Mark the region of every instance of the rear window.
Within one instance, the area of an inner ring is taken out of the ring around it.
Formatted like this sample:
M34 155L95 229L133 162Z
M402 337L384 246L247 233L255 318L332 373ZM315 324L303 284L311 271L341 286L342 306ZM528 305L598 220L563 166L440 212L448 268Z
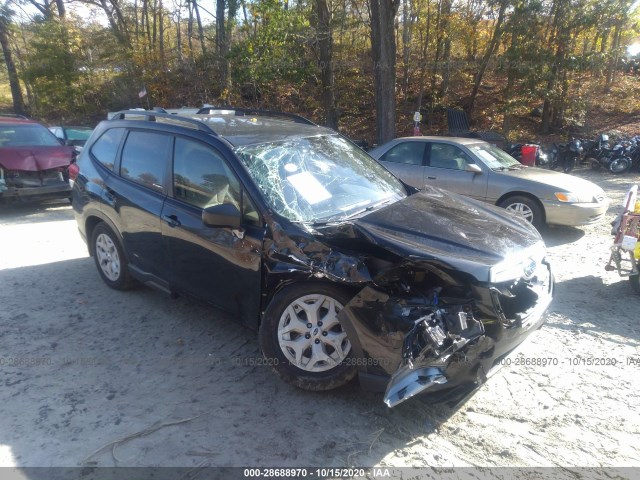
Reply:
M152 132L132 131L127 138L122 153L120 172L122 177L130 180L157 191L164 191L164 184L165 170L171 146L172 136Z
M46 146L62 146L57 139L49 130L42 126L37 124L28 124L24 125L0 125L0 147Z
M95 159L108 169L113 171L117 152L119 146L125 131L123 128L115 128L108 130L95 142L91 148L91 153Z

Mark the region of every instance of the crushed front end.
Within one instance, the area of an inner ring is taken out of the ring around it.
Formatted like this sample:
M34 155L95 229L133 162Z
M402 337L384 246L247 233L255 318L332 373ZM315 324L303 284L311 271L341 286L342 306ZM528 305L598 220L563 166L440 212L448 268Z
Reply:
M376 391L386 387L384 401L390 408L421 392L434 392L469 384L482 384L503 357L518 345L544 322L544 314L553 297L553 276L549 264L540 258L532 272L512 280L485 282L469 279L457 282L447 274L433 275L433 266L406 271L399 288L394 288L391 284L367 286L349 303L340 315L341 322L351 340L358 361L361 384Z

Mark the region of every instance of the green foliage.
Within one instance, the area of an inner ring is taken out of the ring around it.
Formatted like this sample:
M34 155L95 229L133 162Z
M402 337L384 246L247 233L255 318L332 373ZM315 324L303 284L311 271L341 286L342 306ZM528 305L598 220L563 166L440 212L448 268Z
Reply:
M255 101L264 96L273 99L285 94L287 89L282 86L297 88L309 81L315 73L315 66L310 57L310 45L312 41L309 28L309 9L303 6L284 10L279 0L259 0L250 5L251 22L245 23L240 29L238 42L232 47L229 57L232 64L232 70L235 83L241 86L244 96Z

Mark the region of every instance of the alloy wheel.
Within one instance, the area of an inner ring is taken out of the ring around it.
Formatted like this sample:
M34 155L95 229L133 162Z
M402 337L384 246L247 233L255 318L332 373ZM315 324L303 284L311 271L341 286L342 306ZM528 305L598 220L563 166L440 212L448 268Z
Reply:
M277 335L280 348L287 359L293 365L307 372L324 372L337 366L346 358L351 349L351 345L337 318L340 311L345 307L333 298L320 294L313 294L301 297L290 303L280 317L277 331Z
M526 220L533 224L534 216L532 209L527 205L523 203L513 203L505 207L506 210L517 214L521 216Z
M95 244L95 253L97 257L99 265L106 278L113 282L117 281L120 276L121 268L120 258L116 247L113 241L108 235L102 233L97 236Z

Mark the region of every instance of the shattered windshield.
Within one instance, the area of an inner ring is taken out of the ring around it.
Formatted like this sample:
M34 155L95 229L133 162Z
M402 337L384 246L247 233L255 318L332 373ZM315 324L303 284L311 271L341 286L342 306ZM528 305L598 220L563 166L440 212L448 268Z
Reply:
M245 164L269 204L275 211L293 221L314 222L340 220L374 208L379 205L394 202L406 196L405 189L400 182L363 151L338 135L322 135L314 137L300 138L278 142L244 146L236 148L236 152Z
M521 165L517 160L502 150L492 145L486 144L477 144L473 145L468 145L468 147L475 155L481 159L486 166L492 169L496 169L507 168Z

